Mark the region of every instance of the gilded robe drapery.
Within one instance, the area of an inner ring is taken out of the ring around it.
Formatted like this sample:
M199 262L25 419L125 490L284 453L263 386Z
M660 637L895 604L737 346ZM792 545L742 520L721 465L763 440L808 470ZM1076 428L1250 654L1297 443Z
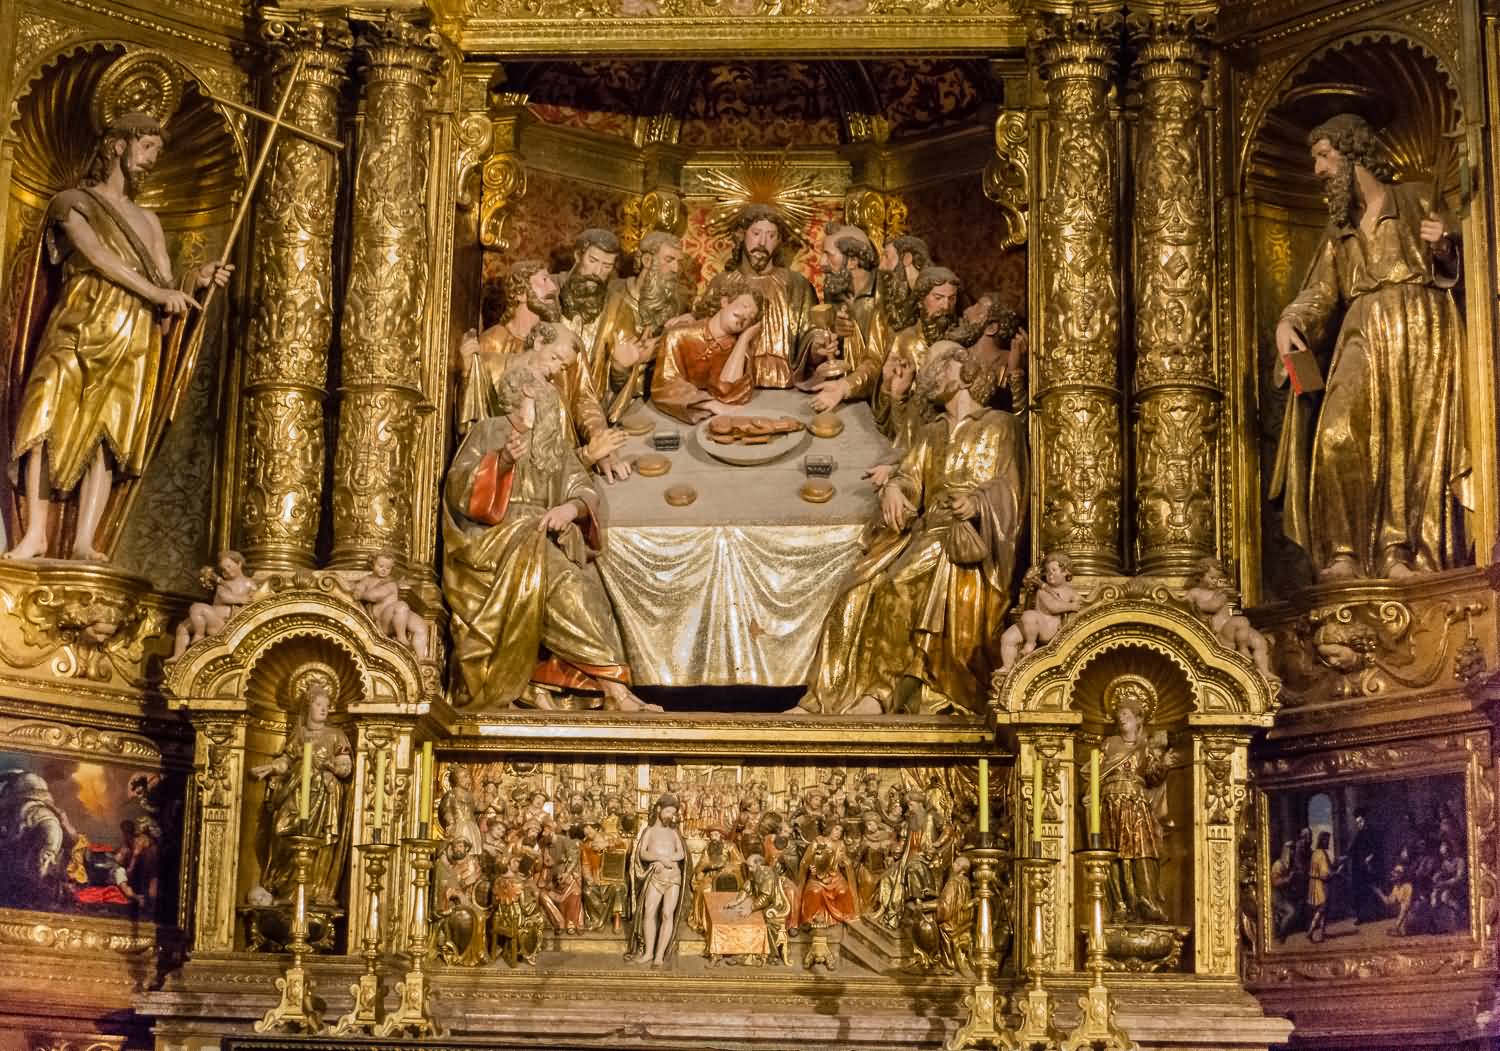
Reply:
M530 451L510 467L501 467L498 453L513 432L510 417L490 417L474 423L455 457L446 479L444 509L444 593L452 612L454 665L469 706L480 708L506 707L528 695L529 684L592 691L599 680L630 681L617 625L593 560L601 540L600 496L566 436L568 418L559 399L538 397ZM554 536L538 528L547 509L575 500L580 517Z
M336 902L349 843L346 807L348 773L341 777L335 768L340 755L346 758L352 771L352 750L347 737L339 728L326 726L311 730L299 724L288 736L278 757L287 764L287 773L272 777L264 802L265 815L260 825L262 866L261 885L279 901L290 901L295 891L295 853L286 837L300 833L321 837L323 841L312 853L307 885L310 902L327 905ZM305 742L312 745L312 776L309 783L308 817L305 822L298 816L303 747Z
M498 401L501 380L512 356L523 351L525 344L502 325L497 325L481 334L479 350L471 357L460 394L459 424L461 430L466 429L476 421L499 414ZM582 447L608 427L593 380L579 358L564 367L551 381L563 400L568 419L568 432L577 446Z
M78 483L102 441L124 474L139 475L145 467L152 414L157 402L162 339L156 306L104 277L69 243L61 224L74 212L79 213L102 243L127 267L159 286L171 286L171 274L161 274L132 242L121 220L91 191L76 188L57 195L48 208L46 237L52 261L63 263L63 283L60 296L49 317L29 369L15 427L12 448L13 461L44 445L53 488L67 491Z
M1270 493L1285 496L1285 530L1322 568L1345 556L1355 559L1365 576L1384 576L1397 561L1424 572L1452 566L1460 556L1454 499L1472 507L1462 395L1462 326L1450 290L1457 282L1457 272L1445 273L1419 234L1420 223L1431 213L1431 195L1421 187L1392 185L1371 236L1350 225L1329 227L1300 293L1281 315L1310 341L1344 311L1319 408L1306 395L1290 398ZM1308 452L1310 420L1317 417Z
M754 363L734 382L724 382L721 378L722 371L735 345L735 337L714 338L709 332L709 322L702 321L676 328L666 334L659 354L652 386L652 401L659 410L689 423L697 423L711 415L704 403L712 399L728 404L742 404L750 401Z
M890 484L900 486L919 514L900 535L881 528L824 623L802 708L831 715L851 710L863 697L874 697L890 712L901 680L911 678L921 686L910 703L921 713L973 708L997 658L996 647L1006 610L1017 542L1025 517L1026 463L1023 427L1011 414L981 408L954 424L946 415L926 426L903 458ZM980 505L976 519L960 520L951 509L953 496L975 494Z
M809 282L800 274L783 267L777 267L762 276L744 270L750 286L764 295L765 305L760 321L762 327L751 349L754 387L774 389L790 387L801 365L799 355L803 347L802 336L810 329L810 311L817 301L816 293Z

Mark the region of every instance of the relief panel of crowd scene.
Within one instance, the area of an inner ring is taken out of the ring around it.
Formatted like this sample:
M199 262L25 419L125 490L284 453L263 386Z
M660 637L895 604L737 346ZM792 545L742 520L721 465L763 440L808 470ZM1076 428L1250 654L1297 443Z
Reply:
M699 957L710 965L760 965L969 974L974 908L963 850L973 845L977 807L972 771L954 768L851 768L526 762L449 763L440 771L438 809L441 839L434 880L438 951L445 961L462 965L548 966L578 954L602 954L642 966L673 967Z
M160 773L138 767L0 751L0 906L77 915L118 917L173 922L176 902L176 876L183 784Z
M1271 944L1274 949L1295 950L1323 946L1343 952L1357 946L1394 943L1421 936L1470 935L1470 876L1463 774L1457 773L1270 794L1271 867Z

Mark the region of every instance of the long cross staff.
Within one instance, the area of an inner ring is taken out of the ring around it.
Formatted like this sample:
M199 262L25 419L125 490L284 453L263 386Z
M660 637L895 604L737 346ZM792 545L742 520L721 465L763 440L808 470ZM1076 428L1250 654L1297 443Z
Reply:
M210 94L211 100L265 121L269 125L216 265L221 267L227 264L254 198L255 191L279 132L283 129L338 151L344 148L343 141L326 137L283 120L306 58L299 54L290 72L275 111L271 114ZM189 318L185 317L174 327L164 354L164 362L160 374L168 381L167 397L161 411L153 422L149 436L148 457L153 457L159 448L167 427L180 409L188 389L205 334L207 312L219 286L210 283L198 306L199 318L182 348ZM126 520L139 485L135 484L124 493L119 514L111 515L112 523L118 527Z

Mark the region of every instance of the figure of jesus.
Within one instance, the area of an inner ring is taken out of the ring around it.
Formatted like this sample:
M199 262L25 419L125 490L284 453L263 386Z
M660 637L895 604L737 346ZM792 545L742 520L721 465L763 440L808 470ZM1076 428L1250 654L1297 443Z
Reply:
M673 795L663 795L656 803L654 820L639 833L631 853L630 872L635 900L635 920L627 960L660 967L675 942L683 897L684 867L686 848L678 829L678 801Z

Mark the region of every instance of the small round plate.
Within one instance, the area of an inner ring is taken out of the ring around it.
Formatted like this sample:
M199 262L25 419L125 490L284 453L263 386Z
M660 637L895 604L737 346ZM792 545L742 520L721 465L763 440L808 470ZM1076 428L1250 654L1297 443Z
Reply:
M754 466L773 462L800 450L808 441L806 428L788 434L764 434L764 441L751 444L740 442L725 443L714 438L709 431L710 420L706 420L697 425L694 433L699 446L710 456L722 462L738 466Z
M648 453L640 455L636 462L636 471L644 477L657 477L667 474L671 468L671 460L666 456L656 453Z
M676 485L667 489L664 494L664 498L669 505L680 507L684 507L693 503L697 497L697 491L690 485Z
M831 500L836 491L833 483L820 479L809 479L800 487L799 496L806 502L817 504L825 503Z
M844 424L837 412L826 412L815 415L808 426L808 430L816 437L830 439L838 436L844 430Z
M648 435L655 431L657 424L645 411L639 411L623 418L619 424L627 434L638 437Z

